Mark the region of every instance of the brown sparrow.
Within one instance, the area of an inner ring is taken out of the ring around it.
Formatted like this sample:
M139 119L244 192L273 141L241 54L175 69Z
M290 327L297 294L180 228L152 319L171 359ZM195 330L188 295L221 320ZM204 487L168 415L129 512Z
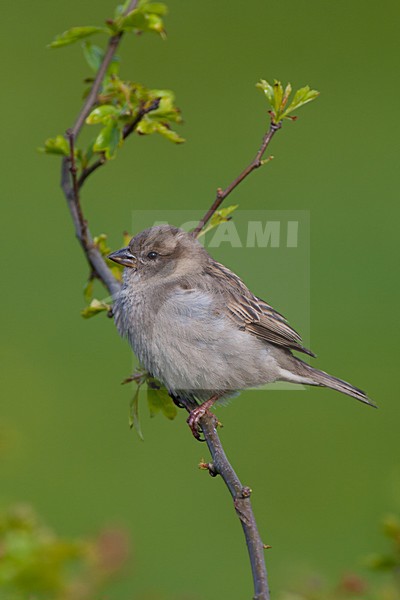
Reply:
M223 265L215 261L193 235L175 227L162 225L150 228L133 237L128 246L109 255L110 259L125 266L122 289L114 303L115 322L121 335L126 336L141 363L151 374L162 382L174 398L185 398L203 402L189 414L188 422L195 437L199 437L198 421L213 404L219 400L233 395L239 390L277 381L328 387L353 397L364 403L375 406L364 392L348 383L310 366L292 354L293 350L315 357L312 352L304 347L298 333L291 328L284 317L264 301L252 294L239 277Z

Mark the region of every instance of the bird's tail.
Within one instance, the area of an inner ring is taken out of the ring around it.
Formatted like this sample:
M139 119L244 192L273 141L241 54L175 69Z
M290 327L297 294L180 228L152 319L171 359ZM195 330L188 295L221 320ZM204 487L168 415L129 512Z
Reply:
M376 404L369 398L365 392L345 381L330 375L323 371L314 368L296 357L292 357L296 360L296 371L299 376L300 382L310 385L327 387L339 391L373 407L377 408Z

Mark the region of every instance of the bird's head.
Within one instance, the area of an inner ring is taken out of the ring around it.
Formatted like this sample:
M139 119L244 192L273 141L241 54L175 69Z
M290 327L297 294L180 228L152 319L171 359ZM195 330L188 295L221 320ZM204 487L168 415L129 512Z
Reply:
M209 256L200 243L193 235L171 225L159 225L143 231L132 238L127 247L112 253L107 257L111 260L124 266L126 276L134 275L135 279L146 280L153 277L164 278L172 276L180 276L193 274L204 264L209 260Z

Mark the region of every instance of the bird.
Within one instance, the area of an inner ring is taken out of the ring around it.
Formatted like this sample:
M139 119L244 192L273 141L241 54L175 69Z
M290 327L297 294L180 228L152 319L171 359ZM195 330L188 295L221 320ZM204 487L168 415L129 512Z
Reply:
M199 421L213 405L236 395L242 390L278 381L331 388L371 406L377 407L365 392L349 383L313 367L293 354L298 352L315 358L315 353L305 347L300 336L289 324L285 317L266 302L252 293L241 279L231 270L215 260L193 234L171 225L157 225L143 231L134 236L126 247L109 254L109 259L123 266L122 287L114 299L113 308L115 323L120 334L127 339L143 367L166 387L172 398L195 401L197 405L190 413L187 421L194 436L199 440L201 428Z

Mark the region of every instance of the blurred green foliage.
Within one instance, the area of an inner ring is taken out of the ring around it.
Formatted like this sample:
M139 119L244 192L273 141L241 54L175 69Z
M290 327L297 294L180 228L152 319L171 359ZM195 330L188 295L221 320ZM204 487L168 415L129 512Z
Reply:
M86 539L70 540L59 536L40 520L31 507L20 505L0 514L0 600L95 600L103 587L121 568L127 559L128 549L126 535L120 530L105 530L95 539Z

